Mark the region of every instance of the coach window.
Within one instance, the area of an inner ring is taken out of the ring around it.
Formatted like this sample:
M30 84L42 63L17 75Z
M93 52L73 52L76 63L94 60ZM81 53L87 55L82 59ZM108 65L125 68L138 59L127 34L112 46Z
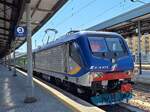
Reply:
M71 44L70 42L69 49L69 54L72 59L78 64L81 66L84 66L83 62L81 58L79 45L77 43L73 42Z

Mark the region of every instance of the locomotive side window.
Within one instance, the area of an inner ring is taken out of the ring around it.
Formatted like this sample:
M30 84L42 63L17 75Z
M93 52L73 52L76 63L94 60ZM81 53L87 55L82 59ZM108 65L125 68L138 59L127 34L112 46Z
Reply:
M83 64L80 54L80 49L78 44L74 42L72 42L71 44L70 42L69 49L69 54L72 59L78 64L81 66L83 66Z

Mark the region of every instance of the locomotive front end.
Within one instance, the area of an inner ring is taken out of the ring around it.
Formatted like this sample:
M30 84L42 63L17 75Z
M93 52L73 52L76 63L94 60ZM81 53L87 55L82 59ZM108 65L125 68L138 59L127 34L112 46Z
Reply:
M132 57L127 45L124 40L120 35L108 35L104 34L106 35L91 35L88 37L89 47L89 48L91 52L90 63L91 63L89 75L90 76L92 93L91 101L96 105L105 105L118 103L123 101L127 101L132 98L132 87L133 81L132 83L131 79L133 75L133 68L134 66Z
M132 98L132 84L130 75L126 72L120 72L104 73L92 72L91 75L93 78L92 85L91 87L93 92L93 96L91 97L91 101L96 105L105 105L118 103L123 101L127 101Z

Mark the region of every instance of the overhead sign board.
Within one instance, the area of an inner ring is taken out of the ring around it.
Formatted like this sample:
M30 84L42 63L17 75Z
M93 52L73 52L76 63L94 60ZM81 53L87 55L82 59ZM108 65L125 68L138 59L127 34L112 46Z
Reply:
M17 26L15 29L15 36L18 37L26 37L27 33L27 27L25 26Z

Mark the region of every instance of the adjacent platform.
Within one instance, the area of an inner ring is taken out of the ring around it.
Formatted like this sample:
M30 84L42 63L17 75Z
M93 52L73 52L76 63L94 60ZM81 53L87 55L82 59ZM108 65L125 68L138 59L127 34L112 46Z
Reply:
M61 103L58 99L48 93L49 92L44 91L39 87L35 85L35 95L37 99L37 102L30 104L26 104L24 103L24 99L26 95L26 77L24 76L20 76L14 77L12 76L12 72L10 71L5 67L1 65L0 66L0 112L72 112L73 110L65 105L66 104Z
M137 74L134 79L136 82L144 83L145 84L150 84L150 70L142 70L142 74L141 75Z

